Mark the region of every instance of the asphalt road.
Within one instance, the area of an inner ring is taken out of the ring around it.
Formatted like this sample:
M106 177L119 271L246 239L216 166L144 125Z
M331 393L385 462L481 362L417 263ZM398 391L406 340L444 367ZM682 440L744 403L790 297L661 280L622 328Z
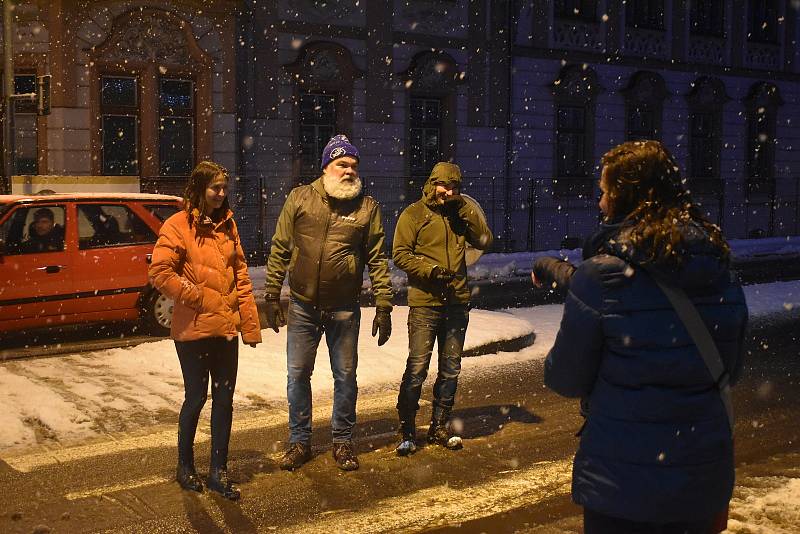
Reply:
M149 429L146 435L106 437L95 443L60 451L30 451L12 456L0 454L0 532L299 532L461 531L466 532L580 532L580 511L569 499L571 462L581 421L575 401L559 398L542 387L542 362L527 361L490 368L467 368L460 383L456 415L462 423L466 447L457 453L426 446L409 459L394 456L395 434L394 394L390 391L366 391L361 394L356 438L362 469L347 474L337 470L330 455L329 399L318 399L315 408L314 460L293 474L279 470L276 463L285 445L286 413L280 408L235 414L230 465L232 478L239 483L245 498L236 504L211 495L182 492L174 482L175 428L171 425ZM740 480L750 473L784 469L778 458L795 458L800 451L800 427L796 423L800 369L800 341L796 322L761 326L748 338L748 370L735 390L737 459ZM204 474L208 459L208 415L204 412L196 449L198 469ZM425 403L417 420L423 426L431 408ZM430 400L430 386L422 396Z

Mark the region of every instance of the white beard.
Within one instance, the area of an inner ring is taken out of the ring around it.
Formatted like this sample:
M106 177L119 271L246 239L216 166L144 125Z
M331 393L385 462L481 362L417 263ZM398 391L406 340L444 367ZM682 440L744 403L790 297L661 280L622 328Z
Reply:
M343 200L348 200L356 198L362 192L362 183L360 178L356 177L352 183L346 182L341 182L336 178L325 173L323 176L323 186L327 194L333 198Z

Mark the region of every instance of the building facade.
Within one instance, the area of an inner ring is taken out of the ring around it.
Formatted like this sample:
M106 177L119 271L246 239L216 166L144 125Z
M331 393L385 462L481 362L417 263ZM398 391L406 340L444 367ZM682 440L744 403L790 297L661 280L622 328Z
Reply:
M789 0L590 0L197 0L127 1L43 0L22 2L15 13L15 58L18 92L24 92L33 74L53 74L53 114L39 118L20 102L15 113L15 167L18 174L74 176L77 182L134 178L142 191L178 192L195 162L210 157L225 165L236 179L237 212L246 249L258 258L266 254L278 214L289 189L317 178L322 147L334 133L346 133L361 152L361 171L367 192L380 201L390 241L399 211L419 197L422 183L436 160L451 160L462 166L466 191L482 204L495 234L498 251L538 250L575 245L598 224L598 160L605 151L624 140L658 138L675 154L698 202L729 237L800 235L800 165L794 121L800 120L800 70L797 3Z

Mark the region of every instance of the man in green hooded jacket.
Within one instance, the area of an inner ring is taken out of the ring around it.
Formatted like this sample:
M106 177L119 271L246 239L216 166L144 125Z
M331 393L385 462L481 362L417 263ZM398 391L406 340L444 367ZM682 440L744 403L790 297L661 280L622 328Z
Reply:
M458 165L440 161L434 167L423 188L422 198L405 209L398 219L393 244L393 263L408 274L408 302L409 354L399 393L397 405L402 437L396 453L404 456L415 452L415 419L422 386L427 375L434 343L438 340L438 374L433 390L433 413L427 441L453 449L462 448L461 440L450 424L450 415L454 402L468 320L470 292L467 282L465 255L466 243L481 250L487 250L493 242L492 234L480 210L461 196L461 173Z

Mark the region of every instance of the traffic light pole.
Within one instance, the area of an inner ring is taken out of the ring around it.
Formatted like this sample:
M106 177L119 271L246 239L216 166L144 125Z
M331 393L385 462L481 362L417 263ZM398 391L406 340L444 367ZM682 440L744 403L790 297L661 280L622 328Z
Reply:
M11 192L12 161L13 151L12 121L13 117L12 108L13 104L14 84L13 49L13 36L12 23L13 11L12 0L3 0L3 54L4 58L3 67L3 176L0 193L7 194Z

